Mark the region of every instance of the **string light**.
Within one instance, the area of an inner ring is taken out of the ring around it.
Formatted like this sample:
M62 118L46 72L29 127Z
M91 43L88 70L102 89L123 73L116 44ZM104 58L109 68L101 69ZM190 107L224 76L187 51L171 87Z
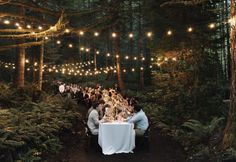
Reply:
M108 54L105 56L110 57L110 53L106 53Z
M148 38L152 37L152 32L147 32L147 37L150 37Z
M126 73L126 69L123 69L123 72Z
M125 59L128 60L129 58L129 56L125 56Z
M119 58L119 55L116 55L116 58Z
M89 52L91 50L88 48L86 48L86 52Z
M71 31L69 29L65 29L65 32L68 33Z
M100 35L99 34L98 32L94 32L94 36L96 37Z
M15 26L19 27L21 25L19 23L15 23Z
M35 61L34 66L37 66L38 63L36 62Z
M142 67L140 67L141 72L144 68Z
M215 28L215 24L213 23L212 23L207 26L211 29Z
M145 61L145 57L142 57L142 61Z
M31 25L29 25L25 26L29 29L31 28Z
M137 60L137 57L134 57L134 60Z
M59 40L58 39L56 43L58 44L61 44L61 41Z
M173 61L177 61L177 60L174 56L172 59Z
M152 68L154 66L150 65L149 68Z
M193 30L192 26L191 28L190 26L187 30L188 32L192 32Z
M43 29L42 26L38 26L38 29L41 30Z
M101 53L98 51L96 51L96 54L99 55Z
M112 35L113 38L117 37L117 34L113 32Z
M167 61L168 61L168 58L166 56L164 60Z
M68 45L70 49L71 48L73 47L73 44L70 44Z
M135 72L135 69L133 67L131 71L134 72Z
M17 28L21 30L23 28L20 26Z
M8 20L4 20L3 23L8 25L9 23L10 25L10 21Z
M50 39L46 36L45 39L46 40Z
M151 58L151 61L154 61L154 58Z
M133 38L133 33L130 33L129 36L129 38Z
M84 47L81 47L80 50L83 51L84 51Z
M80 30L79 35L83 36L85 34L83 33L85 32L81 31Z
M170 30L168 30L167 33L167 35L170 35L168 36L172 35L172 31Z
M29 60L27 59L26 58L25 63L29 63Z

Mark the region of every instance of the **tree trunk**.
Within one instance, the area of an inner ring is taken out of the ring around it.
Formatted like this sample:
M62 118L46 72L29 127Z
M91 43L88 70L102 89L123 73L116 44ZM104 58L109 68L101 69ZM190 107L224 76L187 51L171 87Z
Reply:
M120 34L118 34L118 37L116 39L116 49L115 54L119 56L120 57L116 57L116 61L117 73L118 86L119 86L121 91L125 89L125 85L122 77L121 66L121 59L120 44Z
M235 142L236 125L235 121L236 122L235 118L236 114L235 108L236 109L236 67L236 48L235 43L236 31L235 24L231 24L230 41L231 45L231 80L230 99L230 105L227 122L224 132L223 143L223 148L227 148L233 146L233 143L235 147L236 140ZM231 0L231 18L235 19L236 7L236 2L235 0Z
M17 88L23 88L24 86L24 80L25 64L25 48L23 47L19 47L18 52L17 60L16 75L16 84Z
M24 80L25 64L25 47L19 47L18 50L17 58L16 67L16 84L17 88L23 88L24 86L24 82L25 78ZM25 12L24 8L21 8L20 10L20 14L23 16L25 16ZM19 41L22 43L24 43L24 39L23 39Z
M41 91L42 89L43 75L43 64L44 50L44 44L41 44L40 49L39 61L39 65L37 66L39 66L38 79L38 86L37 87L39 88L37 89Z

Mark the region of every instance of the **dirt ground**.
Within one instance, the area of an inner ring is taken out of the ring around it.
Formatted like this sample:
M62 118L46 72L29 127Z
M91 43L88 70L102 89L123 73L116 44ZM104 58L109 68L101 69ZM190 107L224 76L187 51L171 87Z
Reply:
M180 145L166 137L160 136L157 130L151 128L149 138L149 150L145 148L141 148L133 153L124 154L104 155L103 154L100 147L93 145L87 150L85 149L87 145L85 137L72 136L72 135L68 136L63 139L64 147L58 154L52 157L47 160L49 162L185 162L185 155L183 149ZM80 106L83 116L86 111L86 109Z

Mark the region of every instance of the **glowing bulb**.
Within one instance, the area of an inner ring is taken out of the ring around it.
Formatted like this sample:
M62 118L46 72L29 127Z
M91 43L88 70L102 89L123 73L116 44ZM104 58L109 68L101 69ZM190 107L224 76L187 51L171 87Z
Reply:
M81 36L85 34L83 33L85 32L81 31L79 33Z
M145 58L143 56L142 61L145 61Z
M137 60L137 57L134 57L134 60Z
M140 70L143 70L145 68L141 67L140 66Z
M192 26L191 28L190 26L188 29L188 32L192 32L193 30Z
M129 60L129 56L125 56L126 61L128 58Z
M89 52L91 50L88 48L86 48L86 52Z
M29 29L31 28L31 25L29 25L25 26Z
M65 29L65 32L68 33L71 31L69 29Z
M119 58L119 55L116 55L116 58Z
M8 20L4 20L3 23L6 24L10 24L10 21Z
M107 57L110 57L110 53L107 53Z
M123 69L124 74L126 71L126 69Z
M171 59L174 61L178 60L174 57Z
M150 65L149 68L152 68L154 66Z
M15 26L19 27L21 25L19 23L15 23Z
M215 28L215 24L213 23L212 23L207 26L211 29Z
M114 38L118 35L117 34L113 32L112 35L113 39Z
M151 61L154 61L154 58L151 58Z
M61 44L61 41L59 40L58 39L56 43L58 44Z
M71 48L74 46L71 44L68 45L70 49Z
M152 37L152 32L148 32L147 35L147 37Z
M131 32L129 35L129 38L133 38L133 34Z
M168 61L168 58L167 57L163 60Z
M29 60L27 59L26 58L25 63L29 63Z
M134 72L135 70L133 67L131 71Z
M35 61L34 66L37 66L37 62L36 63Z
M23 28L20 26L17 28L21 30Z
M83 51L84 51L84 47L81 47L80 50Z
M38 26L38 29L41 30L43 29L42 26Z
M168 36L172 35L172 31L170 30L168 30L167 33L167 35L170 35Z
M45 39L46 40L50 39L46 36Z
M94 32L94 36L96 37L100 35L99 34L98 32Z

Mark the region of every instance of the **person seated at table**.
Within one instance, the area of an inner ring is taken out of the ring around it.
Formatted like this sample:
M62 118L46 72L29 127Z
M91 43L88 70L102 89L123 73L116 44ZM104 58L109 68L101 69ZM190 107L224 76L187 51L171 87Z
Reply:
M134 123L135 132L136 136L143 136L149 125L147 116L146 115L143 111L141 106L137 104L133 105L134 107L134 115L129 119L128 120L129 123Z
M99 116L97 108L98 107L98 103L94 103L90 109L88 111L88 119L87 123L88 127L93 135L98 135L99 125Z

